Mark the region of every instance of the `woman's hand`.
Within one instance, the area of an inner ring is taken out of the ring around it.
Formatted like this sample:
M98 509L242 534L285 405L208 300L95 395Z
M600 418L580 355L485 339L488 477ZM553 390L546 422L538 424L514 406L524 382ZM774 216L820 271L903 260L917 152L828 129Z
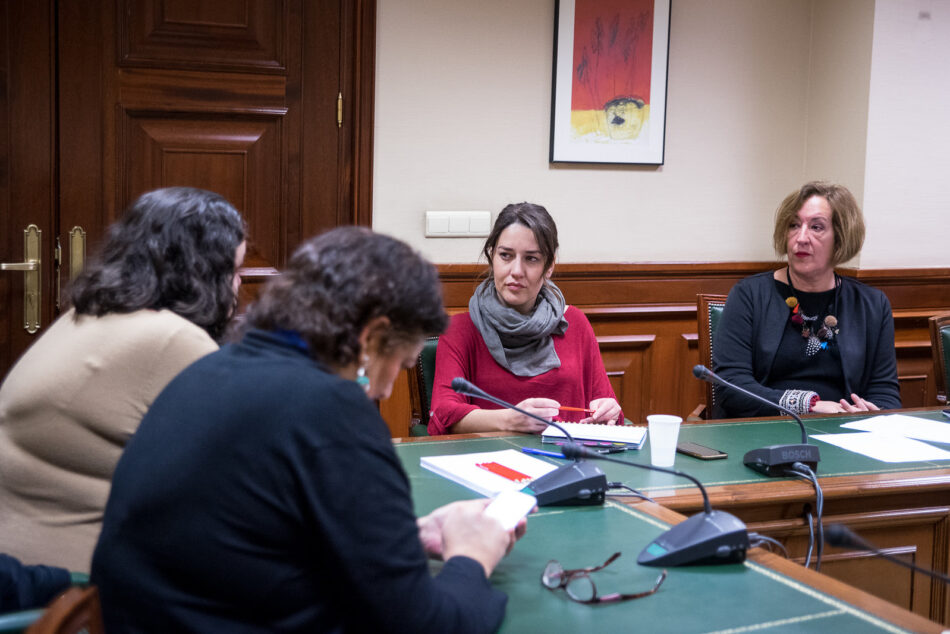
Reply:
M848 413L868 411L876 411L881 409L874 404L852 393L853 404L844 399L837 402L831 401L818 401L810 411L814 413L836 414L837 413Z
M873 403L862 398L852 392L851 397L854 404L850 403L845 399L841 399L839 402L843 412L878 411L880 408Z
M590 416L581 420L580 423L601 423L614 424L618 423L619 416L621 412L621 408L618 402L612 398L593 399L589 405L589 409L595 410Z
M430 558L437 559L441 559L443 546L442 537L442 530L446 517L451 513L454 506L464 502L455 502L438 508L429 514L423 517L417 518L417 525L419 532L419 537L425 551Z
M524 415L512 409L507 409L505 419L504 430L531 433L540 433L548 426L533 418ZM529 398L518 403L517 407L547 420L551 420L558 415L560 404L555 400L544 398Z
M449 427L449 432L454 434L493 431L510 431L536 434L542 432L547 426L546 424L510 409L474 409L467 414L459 421ZM528 398L517 404L519 408L532 413L546 420L550 420L558 415L560 406L558 402L548 398Z
M809 413L815 413L832 414L841 413L845 411L839 402L819 400L809 411Z
M490 575L496 565L511 549L516 541L526 533L526 520L522 519L513 531L506 531L496 519L486 516L484 512L491 499L481 499L456 502L443 506L417 521L420 539L427 554L433 557L441 557L447 560L454 556L467 556L479 562L485 571L486 577Z

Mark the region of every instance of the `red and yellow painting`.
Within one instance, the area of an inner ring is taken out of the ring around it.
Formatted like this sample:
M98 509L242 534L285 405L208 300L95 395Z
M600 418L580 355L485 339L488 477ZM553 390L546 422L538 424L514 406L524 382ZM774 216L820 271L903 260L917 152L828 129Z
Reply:
M653 62L654 0L575 0L570 124L573 136L591 141L627 141L637 139L649 121L651 98L651 70Z

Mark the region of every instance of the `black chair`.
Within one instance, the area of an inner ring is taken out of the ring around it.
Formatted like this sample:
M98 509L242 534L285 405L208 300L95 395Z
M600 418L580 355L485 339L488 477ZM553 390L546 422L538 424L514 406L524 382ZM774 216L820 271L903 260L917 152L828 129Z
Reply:
M938 393L937 400L942 403L947 403L950 396L950 313L943 313L930 317L929 324L935 380Z

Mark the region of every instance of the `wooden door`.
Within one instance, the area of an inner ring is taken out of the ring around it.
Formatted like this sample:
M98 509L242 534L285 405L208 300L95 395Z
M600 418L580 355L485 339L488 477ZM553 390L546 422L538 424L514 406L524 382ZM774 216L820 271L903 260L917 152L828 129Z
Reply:
M34 0L14 0L5 6L7 32L30 40L32 54L20 51L11 41L5 48L9 82L20 81L32 91L30 103L7 97L2 114L7 122L29 121L22 138L4 139L8 161L15 160L18 147L51 175L44 181L38 168L11 174L1 203L9 208L24 183L34 187L35 207L46 215L45 250L52 261L56 239L62 246L62 270L44 269L47 302L43 324L54 316L58 282L66 283L84 254L93 254L106 228L137 195L157 187L181 185L201 187L221 193L241 211L249 227L249 245L243 276L242 300L246 301L281 267L300 240L339 224L371 224L372 116L375 2L338 0L53 0L36 8ZM14 278L3 272L5 334L1 373L35 335L15 334ZM4 213L3 262L9 261L15 222ZM21 30L25 10L30 12L34 28Z
M35 227L39 245L36 275L14 270L0 270L0 377L49 322L54 312L50 300L54 293L52 279L55 233L54 97L55 43L52 39L53 2L38 0L8 0L0 3L0 263L21 264L26 258L24 251L25 232L31 225ZM27 275L33 275L38 282L27 300ZM28 303L32 308L29 323L25 323L25 308Z

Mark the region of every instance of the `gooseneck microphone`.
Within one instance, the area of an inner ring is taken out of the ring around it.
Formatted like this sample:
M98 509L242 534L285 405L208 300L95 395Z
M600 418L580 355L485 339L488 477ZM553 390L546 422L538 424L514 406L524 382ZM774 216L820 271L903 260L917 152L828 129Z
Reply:
M743 562L750 544L747 528L743 522L728 512L712 509L707 492L699 480L688 474L678 470L631 462L598 453L576 443L562 447L562 453L568 458L585 458L607 461L648 470L662 472L689 479L698 487L703 497L704 511L693 515L656 538L642 550L638 557L638 563L650 566L676 566L696 564L703 565Z
M594 464L582 461L574 457L574 462L561 466L549 473L532 481L529 486L536 498L539 506L562 505L592 505L603 504L608 489L606 476L602 470ZM566 435L569 443L562 448L562 452L568 447L577 447L572 437L562 426L488 394L464 378L456 376L451 383L452 390L460 394L489 401L505 408L511 409L548 425L552 425Z
M801 430L801 444L792 444L774 445L752 450L745 454L743 461L747 467L772 477L786 476L796 462L806 464L813 472L817 472L817 464L820 460L819 448L808 443L805 427L800 417L792 411L722 378L703 365L696 365L693 369L694 376L701 380L718 384L736 391L787 414L796 420Z
M861 550L868 551L889 561L950 584L950 576L942 573L921 567L893 556L881 550L842 524L831 524L825 530L825 542L832 546L854 550Z

